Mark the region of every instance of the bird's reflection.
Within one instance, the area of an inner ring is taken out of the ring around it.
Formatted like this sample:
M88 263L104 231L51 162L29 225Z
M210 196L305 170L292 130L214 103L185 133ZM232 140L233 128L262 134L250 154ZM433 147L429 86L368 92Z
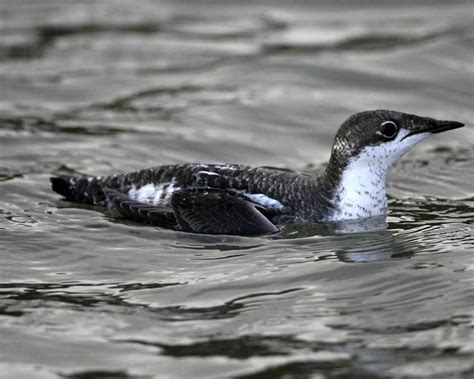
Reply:
M331 251L341 262L368 262L383 261L398 258L408 258L416 254L416 241L408 239L394 231L387 229L387 222L385 217L376 217L367 219L354 220L332 223L306 224L287 224L282 226L278 238L286 239L288 242L293 241L299 245L311 246L319 251Z

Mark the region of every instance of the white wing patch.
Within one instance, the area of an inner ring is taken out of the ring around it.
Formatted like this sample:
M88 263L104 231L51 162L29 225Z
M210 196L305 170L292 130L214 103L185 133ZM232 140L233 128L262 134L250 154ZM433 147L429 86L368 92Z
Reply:
M173 192L180 189L180 187L175 185L175 183L171 182L170 183L150 184L145 185L137 189L135 185L129 190L128 195L131 199L141 202L145 203L149 203L154 205L161 204L166 204L169 200Z
M243 193L244 196L253 202L267 208L280 210L284 207L282 203L278 201L263 194L262 194Z

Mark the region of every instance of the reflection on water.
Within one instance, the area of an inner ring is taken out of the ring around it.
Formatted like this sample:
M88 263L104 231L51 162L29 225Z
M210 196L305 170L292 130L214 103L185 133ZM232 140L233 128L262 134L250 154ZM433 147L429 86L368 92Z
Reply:
M466 378L474 375L472 322L473 226L474 215L472 103L472 46L471 3L463 1L428 3L422 1L374 2L250 2L110 1L4 0L0 5L0 330L0 377L15 378L282 377L366 378L395 377ZM258 238L188 234L113 219L96 209L66 202L50 191L48 177L52 174L111 174L167 163L194 162L231 162L318 171L325 165L336 128L351 113L373 108L387 108L468 123L467 128L424 142L394 169L388 184L390 218L328 224L285 224L278 235Z
M282 231L279 235L279 237L290 238L299 238L316 235L325 235L348 234L378 232L385 231L387 228L386 217L382 216L383 217L374 217L369 219L349 220L345 220L336 222L324 223L287 223L281 225Z

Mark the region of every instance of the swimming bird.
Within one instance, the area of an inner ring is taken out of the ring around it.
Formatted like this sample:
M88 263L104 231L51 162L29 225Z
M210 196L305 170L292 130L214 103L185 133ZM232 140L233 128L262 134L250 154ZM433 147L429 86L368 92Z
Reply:
M318 177L289 170L270 167L253 167L236 164L187 164L165 165L129 173L107 176L85 177L63 176L51 177L52 189L71 201L107 207L114 213L123 218L187 232L254 236L274 233L278 231L277 225L287 222L307 222L316 223L360 219L386 215L388 211L385 184L390 167L416 144L430 135L462 127L462 122L446 121L388 110L374 110L357 113L349 117L339 128L336 134L328 164L324 172Z

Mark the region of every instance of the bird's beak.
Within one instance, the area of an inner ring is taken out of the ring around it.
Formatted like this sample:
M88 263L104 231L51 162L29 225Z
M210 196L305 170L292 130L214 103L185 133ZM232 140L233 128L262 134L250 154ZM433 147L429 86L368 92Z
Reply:
M403 139L417 134L426 133L430 133L434 134L462 127L465 125L459 122L454 121L450 121L430 119L425 119L426 121L421 124L414 127L412 131L403 137Z

